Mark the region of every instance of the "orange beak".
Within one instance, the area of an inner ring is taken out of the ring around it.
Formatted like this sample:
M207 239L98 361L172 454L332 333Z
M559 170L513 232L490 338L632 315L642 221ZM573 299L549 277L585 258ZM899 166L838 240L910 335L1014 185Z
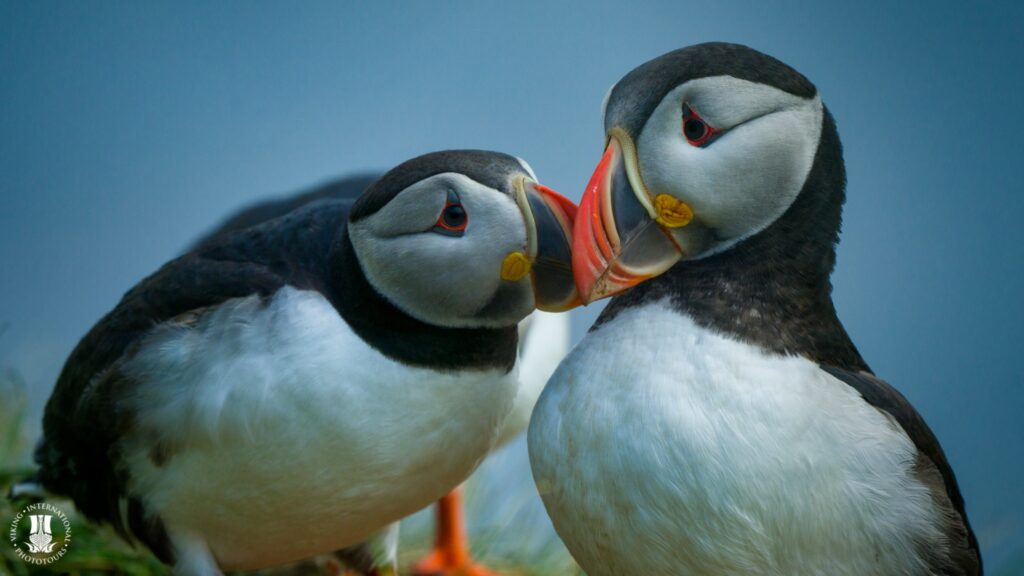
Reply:
M627 162L635 163L634 158L624 158L623 147L617 136L613 135L601 160L594 172L583 195L573 233L573 275L580 297L585 304L619 293L672 267L682 256L683 250L671 231L662 226L656 219L654 204L640 182L635 188L631 183Z

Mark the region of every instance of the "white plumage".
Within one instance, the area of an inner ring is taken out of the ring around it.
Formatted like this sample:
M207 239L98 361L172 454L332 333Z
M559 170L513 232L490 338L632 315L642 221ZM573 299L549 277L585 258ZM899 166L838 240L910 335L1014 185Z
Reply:
M589 334L558 369L537 405L529 431L530 456L536 482L560 536L591 576L652 574L807 575L923 574L922 543L942 544L941 523L927 489L914 476L916 448L901 428L852 389L804 358L774 355L701 327L663 302L629 309Z
M376 530L431 503L467 477L490 449L518 388L517 373L494 370L450 372L411 367L389 359L361 340L319 293L285 288L263 303L256 296L230 301L202 315L195 326L168 324L157 327L123 371L142 384L132 401L141 427L123 442L133 493L143 495L146 507L161 516L175 544L195 542L193 549L179 550L181 571L201 571L207 550L224 570L273 565L360 542ZM151 457L154 444L174 455L159 467Z
M519 346L516 370L519 382L511 410L503 421L491 451L496 451L518 437L528 427L533 409L546 383L569 351L571 339L569 314L553 313L536 310L519 324ZM386 531L380 532L369 539L371 548L380 552L379 562L383 565L393 561L397 553L397 525L393 525Z

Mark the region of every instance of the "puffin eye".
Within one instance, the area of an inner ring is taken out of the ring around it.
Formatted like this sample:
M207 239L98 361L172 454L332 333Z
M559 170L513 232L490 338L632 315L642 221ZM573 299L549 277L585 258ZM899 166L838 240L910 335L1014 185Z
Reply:
M468 223L468 216L464 207L454 191L449 189L446 203L434 226L433 231L445 235L458 237L463 235Z
M442 215L442 220L444 225L451 228L457 228L464 227L466 220L466 215L464 207L460 204L449 204L446 207Z
M685 137L690 144L695 146L702 147L706 146L718 131L709 125L695 112L691 109L689 105L684 103L683 108L683 115L682 130Z

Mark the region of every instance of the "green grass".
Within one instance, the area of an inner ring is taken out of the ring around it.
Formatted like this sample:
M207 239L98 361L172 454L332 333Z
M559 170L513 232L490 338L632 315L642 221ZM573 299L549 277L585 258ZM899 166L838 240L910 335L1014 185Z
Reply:
M10 484L32 472L25 465L31 444L26 431L25 412L26 401L24 384L16 374L8 371L0 377L0 436L0 521L3 537L0 543L0 573L19 576L31 574L67 574L78 575L105 574L144 575L168 573L158 561L147 553L132 548L114 536L110 530L94 527L76 515L72 503L63 499L50 502L66 513L71 521L72 540L64 557L48 566L30 566L16 556L8 537L10 522L30 501L9 502L6 497Z

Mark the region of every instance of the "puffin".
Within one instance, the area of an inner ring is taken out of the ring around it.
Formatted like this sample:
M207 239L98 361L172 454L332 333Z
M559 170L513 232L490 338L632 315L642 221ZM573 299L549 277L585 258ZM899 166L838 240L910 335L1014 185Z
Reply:
M604 105L605 151L585 190L573 232L573 270L583 302L613 296L589 332L556 371L536 405L528 433L530 461L536 484L558 534L589 576L656 574L702 575L965 576L982 575L982 561L954 473L934 433L904 396L870 370L838 318L831 297L831 279L847 182L836 123L814 85L796 70L772 57L740 44L706 43L675 50L638 66L613 85Z
M510 413L506 416L492 448L492 453L526 431L533 408L544 386L570 348L570 326L567 314L535 310L518 324L519 337L517 363L519 386ZM462 490L460 486L442 497L435 505L435 537L431 551L413 566L412 573L417 576L488 576L494 572L472 561L463 505ZM364 172L336 179L304 191L256 203L229 216L217 227L200 238L193 246L200 246L216 242L222 237L286 214L313 202L328 199L355 199L381 175L371 172ZM331 555L353 570L364 574L394 564L396 549L393 543L397 523L363 543L336 551ZM562 201L570 217L575 217L575 207Z
M128 541L141 543L182 576L273 566L358 544L407 515L430 504L462 482L489 451L518 393L516 362L519 322L536 308L558 311L577 301L569 257L573 203L537 182L529 166L515 157L485 150L431 152L396 166L354 200L325 199L204 244L171 261L129 290L118 304L87 333L68 358L45 410L34 482L49 494L68 496L88 519L112 525Z

